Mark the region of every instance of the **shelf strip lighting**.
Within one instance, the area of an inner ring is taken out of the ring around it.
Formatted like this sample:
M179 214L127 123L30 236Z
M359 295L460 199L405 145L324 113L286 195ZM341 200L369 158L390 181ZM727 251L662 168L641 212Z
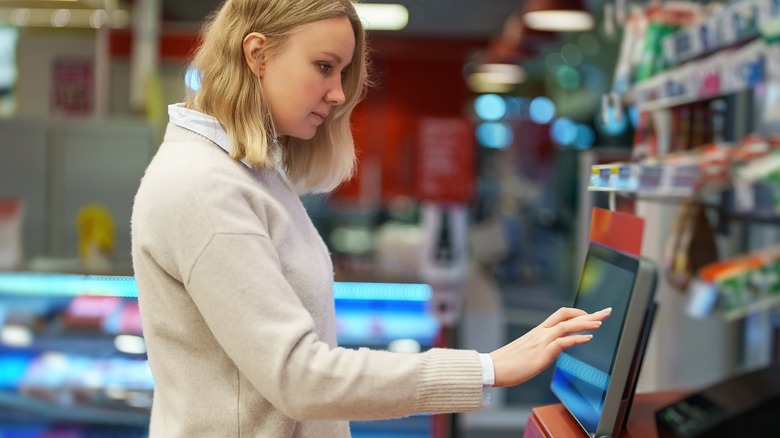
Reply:
M137 290L133 276L111 276L68 274L26 273L0 273L0 294L17 295L71 296L86 295L100 295L126 297L137 297Z
M430 300L432 294L431 287L426 284L373 283L345 282L336 282L334 285L334 298L342 300L372 300L426 302Z
M0 295L59 296L97 295L102 296L137 297L137 287L133 276L112 276L22 272L0 273ZM424 284L349 282L335 282L334 287L334 298L341 300L372 300L426 302L430 300L432 293L431 286Z

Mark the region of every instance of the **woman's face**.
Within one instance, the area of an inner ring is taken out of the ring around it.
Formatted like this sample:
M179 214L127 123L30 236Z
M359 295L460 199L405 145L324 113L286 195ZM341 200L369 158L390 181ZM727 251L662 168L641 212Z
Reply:
M283 50L279 53L267 59L260 73L260 78L265 96L278 134L304 139L311 139L315 134L317 127L323 123L335 105L341 105L346 101L342 85L342 78L345 69L351 61L355 47L355 38L349 18L339 17L311 23L303 26L291 36Z

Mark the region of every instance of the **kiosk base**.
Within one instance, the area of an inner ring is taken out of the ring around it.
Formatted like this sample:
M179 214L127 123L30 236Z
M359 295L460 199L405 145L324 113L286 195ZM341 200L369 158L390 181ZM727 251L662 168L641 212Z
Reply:
M655 420L655 412L661 408L677 401L691 393L684 391L670 391L668 392L640 393L635 395L628 421L628 427L622 431L620 438L657 438L658 436ZM527 422L523 438L588 438L582 429L560 403L533 408Z

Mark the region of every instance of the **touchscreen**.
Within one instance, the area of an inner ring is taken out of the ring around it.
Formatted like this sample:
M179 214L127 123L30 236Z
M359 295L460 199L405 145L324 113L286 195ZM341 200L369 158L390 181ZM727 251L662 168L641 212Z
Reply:
M575 300L574 306L588 312L593 312L612 306L612 314L594 334L593 338L589 343L572 347L561 354L557 360L552 382L552 389L589 433L595 434L602 411L605 397L622 331L635 278L636 266L621 260L609 261L595 256L593 246L586 259Z

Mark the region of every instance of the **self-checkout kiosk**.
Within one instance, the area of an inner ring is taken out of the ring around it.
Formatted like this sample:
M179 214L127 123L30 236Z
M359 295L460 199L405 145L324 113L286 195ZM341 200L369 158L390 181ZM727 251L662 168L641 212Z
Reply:
M656 267L639 256L642 232L642 220L633 216L594 208L589 246L576 296L573 305L588 311L594 311L607 306L613 307L613 313L596 333L590 343L570 348L560 355L554 366L551 389L562 403L533 408L523 436L527 438L591 437L596 438L627 437L691 438L780 437L780 363L732 377L703 389L694 391L684 389L654 393L634 394L648 337L651 333L656 303L654 298Z

